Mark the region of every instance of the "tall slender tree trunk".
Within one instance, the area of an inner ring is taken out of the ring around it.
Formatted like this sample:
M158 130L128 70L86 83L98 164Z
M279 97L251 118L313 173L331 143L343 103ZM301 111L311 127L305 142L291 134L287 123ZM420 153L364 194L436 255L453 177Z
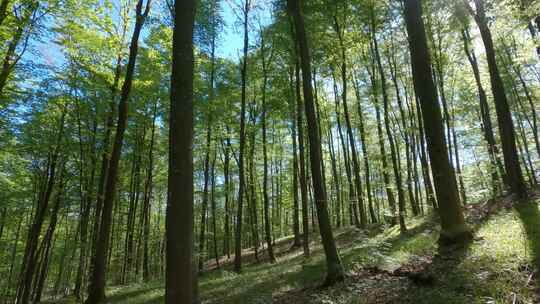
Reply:
M223 148L223 167L224 181L225 203L225 208L224 237L224 255L225 253L229 259L230 257L230 230L231 206L230 195L231 191L230 186L230 175L229 171L230 161L230 146L229 131L227 126L226 128L227 136L226 134L225 144L222 143Z
M306 257L310 255L309 242L309 226L308 203L308 192L306 168L305 153L304 143L305 143L303 118L304 112L302 105L302 99L300 91L300 64L297 61L295 67L296 101L296 124L298 128L298 135L300 179L300 187L302 211L302 226L303 238L302 243L304 256ZM298 61L298 56L296 60Z
M364 228L367 224L367 218L364 206L362 193L363 191L361 182L360 169L354 136L352 130L352 126L349 114L347 100L347 62L346 51L343 39L343 33L338 21L337 16L334 16L334 25L339 41L341 52L341 67L342 89L342 100L345 119L350 148L351 148L351 156L353 164L354 177L354 181L356 189L356 197L354 197L353 206L355 215L356 214L359 209L360 220L358 223L358 217L355 216L355 224L360 227Z
M399 213L398 215L400 230L403 234L407 230L404 219L405 214L405 196L403 190L401 177L401 173L399 172L398 157L392 131L390 127L389 110L389 100L387 92L386 76L382 64L381 57L379 52L378 43L375 30L375 21L374 10L372 10L372 35L373 49L379 73L383 103L383 111L384 123L386 132L390 146L392 165L395 181L397 186L398 198L398 209Z
M107 254L109 247L110 234L112 219L113 204L116 190L117 176L124 134L127 124L128 104L134 72L138 48L138 42L140 33L150 9L151 0L147 2L143 13L143 0L139 0L136 9L137 16L133 34L130 46L129 58L124 82L118 107L118 117L116 133L109 165L105 190L99 235L92 263L93 265L88 297L85 303L90 304L100 303L104 302L105 298L106 270Z
M268 182L268 166L267 143L267 129L266 125L267 121L267 112L266 93L268 77L268 67L269 63L272 59L273 52L272 50L267 61L266 55L266 50L264 38L264 34L261 30L261 54L263 75L262 96L262 113L261 122L262 126L263 154L263 196L264 214L265 236L270 263L274 263L275 259L271 235L271 226L269 214Z
M244 0L243 15L244 20L243 21L244 37L243 46L243 55L241 73L242 84L241 91L240 129L239 150L239 162L238 166L239 172L239 182L238 195L237 212L235 236L235 249L234 270L239 273L241 271L242 263L242 223L243 217L242 217L244 193L245 182L244 171L244 160L245 138L245 123L246 101L247 69L248 52L249 42L248 21L251 0Z
M353 225L353 221L359 227L359 222L358 213L356 208L354 208L355 192L352 175L349 157L349 146L346 141L344 136L343 136L341 120L339 110L339 100L338 93L337 84L333 71L332 73L334 94L335 104L335 112L337 127L344 158L345 168L349 189L349 201L348 205L349 217L349 221L350 225Z
M441 224L441 229L439 241L441 245L460 242L470 239L472 236L469 229L465 224L454 173L448 157L447 147L445 141L441 114L437 99L437 91L433 81L430 60L422 14L421 4L419 0L405 0L404 11L406 25L408 34L415 91L420 100L421 109L428 143L428 147L435 183L436 192L440 210Z
M291 131L293 154L293 159L292 163L293 169L293 183L292 187L293 199L293 228L294 240L293 247L299 247L301 244L300 226L299 217L300 216L298 191L299 173L298 167L299 165L297 149L297 121L295 91L293 87L293 73L291 67L289 77L290 88L289 89L290 98L291 118L291 124L292 126Z
M300 58L302 69L304 98L308 129L312 178L317 216L322 243L326 258L327 274L325 285L331 285L344 279L344 271L338 253L334 239L331 225L328 214L327 205L328 200L326 195L325 186L322 182L320 146L320 137L318 133L314 104L313 99L311 75L311 64L304 24L304 19L301 6L301 0L288 0L289 12L293 16L296 32L296 40L298 41Z
M216 263L216 267L218 268L220 267L218 251L217 232L217 211L216 213L217 208L215 191L216 185L215 170L215 166L217 154L217 149L215 149L214 154L212 161L211 168L211 200L210 198L211 203L212 223L213 245L213 251Z
M200 225L199 245L198 268L199 272L203 272L203 268L204 262L206 256L205 247L206 237L205 233L207 228L206 222L207 224L208 202L210 177L209 173L210 169L211 138L212 131L211 122L209 118L207 122L206 135L206 150L204 160L204 183L202 197Z
M156 100L153 105L152 126L151 128L150 145L148 152L148 163L147 172L144 190L143 207L143 262L142 260L143 268L143 279L146 283L150 278L150 255L149 251L150 233L150 223L151 205L153 186L153 178L154 156L153 158L155 139L155 133L158 101Z
M516 137L510 109L502 80L498 69L492 37L487 22L483 0L474 0L476 8L476 13L472 8L468 2L464 0L464 3L476 22L480 32L485 48L491 83L492 91L494 98L503 152L504 163L506 171L508 185L512 192L521 197L525 197L527 191L524 182L519 161L516 145Z
M504 177L505 175L504 169L500 158L498 148L496 144L495 137L493 130L490 111L485 91L481 82L480 73L475 53L470 47L471 38L469 32L468 26L466 24L462 32L462 37L464 45L464 49L472 69L475 81L477 87L480 107L480 116L483 128L482 129L485 141L486 141L491 164L492 168L490 170L492 179L492 183L495 194L498 192L500 182L499 174Z
M38 243L42 227L46 217L50 200L56 180L56 172L61 150L62 142L64 135L65 121L67 113L67 106L63 105L55 146L50 154L47 167L47 171L45 177L45 182L39 194L33 220L28 233L25 252L21 267L21 274L19 287L17 293L16 304L25 304L29 302L32 290L32 280L37 264L38 254L37 256Z

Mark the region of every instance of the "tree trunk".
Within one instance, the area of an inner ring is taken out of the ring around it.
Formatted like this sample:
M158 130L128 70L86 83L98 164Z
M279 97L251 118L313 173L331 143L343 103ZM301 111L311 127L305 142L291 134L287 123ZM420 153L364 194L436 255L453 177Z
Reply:
M293 159L292 163L293 169L293 183L292 187L293 197L293 228L294 240L293 247L299 247L301 244L300 225L299 220L300 212L299 208L298 187L299 172L298 168L297 137L297 121L295 92L293 86L293 73L291 68L289 75L289 79L290 89L289 87L291 114L292 112L291 123L292 126L291 131L293 154Z
M311 82L311 65L308 45L304 25L304 20L300 0L288 0L289 9L294 21L296 32L296 40L298 40L300 60L301 60L304 98L308 129L312 178L318 222L324 251L326 256L327 274L325 285L330 285L336 282L344 279L344 273L335 243L327 208L327 200L325 186L322 182L320 146L320 137L318 133Z
M337 83L333 71L332 72L333 84L335 104L335 113L338 132L343 152L345 167L346 174L349 188L349 202L348 206L349 216L349 221L350 225L353 225L353 221L359 227L359 221L357 209L352 207L354 206L353 202L355 199L355 191L353 183L349 157L348 145L343 135L339 110L339 100L337 87Z
M381 59L378 47L378 43L375 30L375 21L374 10L372 10L372 33L371 31L373 45L373 49L378 68L381 85L381 90L383 101L383 105L384 123L386 132L390 146L391 157L394 176L397 187L398 197L398 209L399 213L398 215L400 230L402 234L407 230L404 219L405 214L405 196L403 190L401 178L401 173L399 172L398 157L396 150L396 146L393 137L392 131L390 127L389 110L389 103L387 91L386 78Z
M527 191L523 179L516 146L515 130L503 83L498 68L496 60L494 47L490 29L489 29L486 18L483 0L474 0L476 8L476 14L473 10L469 3L465 1L465 4L477 23L485 48L491 83L492 91L494 98L496 111L503 151L504 164L506 171L508 185L512 192L516 194L520 197L525 197Z
M459 201L459 196L453 169L449 161L444 136L441 114L437 99L437 92L433 80L425 30L422 19L421 4L419 0L406 0L404 12L408 34L415 91L420 100L429 152L435 183L437 198L439 205L441 221L441 229L439 241L441 245L469 240L472 236L464 221L463 213Z
M359 209L360 220L358 223L358 217L355 216L355 224L359 227L365 228L367 224L367 218L364 206L362 193L363 191L361 183L360 169L354 136L352 130L352 125L350 119L347 102L347 62L346 51L343 39L343 34L336 16L334 16L334 25L339 41L341 52L341 60L342 96L342 101L350 148L351 148L351 154L353 165L355 188L356 186L356 197L354 197L353 206L355 215Z
M298 128L298 135L300 179L300 187L302 211L302 226L303 238L302 243L304 256L307 257L310 255L309 242L309 226L308 203L308 196L305 154L304 142L305 143L303 118L304 112L302 105L302 98L300 92L300 65L298 61L298 55L296 55L295 75L296 103L296 124Z
M505 175L503 166L499 156L498 148L496 144L495 137L492 126L491 116L487 99L486 94L481 82L480 73L476 56L473 50L471 50L469 45L471 40L468 27L465 25L462 31L462 37L464 45L464 49L472 69L475 81L477 87L479 100L483 134L488 147L488 151L492 168L490 169L494 193L498 192L500 182L499 173L503 176L503 180Z
M247 68L249 40L248 21L251 0L244 0L243 17L244 17L243 24L244 34L243 55L241 73L242 82L241 95L240 125L239 144L239 162L238 166L239 172L239 182L238 195L237 214L235 236L235 250L234 269L238 274L241 270L242 264L242 220L243 202L245 182L244 179L244 160L245 138L245 123L246 101Z
M154 102L153 110L152 125L151 130L150 145L148 153L148 160L147 175L144 189L143 208L143 253L143 280L147 283L150 279L150 260L149 249L150 227L150 221L151 205L153 181L153 154L155 138L155 134L158 100Z
M262 96L262 113L261 122L262 126L263 154L263 195L264 213L265 235L270 263L274 263L275 259L271 235L271 226L269 214L268 182L268 167L267 144L267 133L266 120L267 113L266 92L268 77L268 68L269 62L267 62L264 37L264 34L261 30L261 54L263 75ZM273 51L271 51L269 61L272 60Z
M196 269L192 259L193 241L193 191L193 136L194 122L193 99L194 60L193 47L193 33L196 4L196 0L186 0L184 1L175 1L174 10L174 21L170 108L168 192L166 218L166 274L165 303L170 304L182 303L191 304L197 300L195 291L197 286L197 280L195 274Z
M88 298L85 303L88 304L103 303L105 299L106 267L106 258L109 247L110 233L112 218L113 203L116 190L117 176L124 133L127 125L128 104L135 66L138 48L138 41L141 30L150 9L150 0L148 0L144 13L142 10L143 0L139 0L137 4L137 18L133 34L131 41L129 58L124 83L122 87L121 96L118 107L118 117L116 133L112 153L108 170L103 207L99 236L94 255L92 272Z
M57 135L56 144L52 152L50 153L47 168L44 185L39 194L36 208L33 220L28 233L25 252L21 268L21 274L19 288L17 292L17 304L25 304L29 302L32 289L32 280L35 270L38 257L37 253L39 237L41 233L41 229L47 213L49 202L56 180L56 172L64 134L65 122L68 107L64 104L59 124L59 130Z

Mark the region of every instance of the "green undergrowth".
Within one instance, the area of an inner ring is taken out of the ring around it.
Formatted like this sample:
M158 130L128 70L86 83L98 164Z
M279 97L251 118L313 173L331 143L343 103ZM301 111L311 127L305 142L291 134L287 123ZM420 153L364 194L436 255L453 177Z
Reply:
M347 272L346 280L331 288L322 289L318 287L325 277L324 256L315 233L311 244L312 254L308 259L303 257L301 248L291 250L289 240L278 246L278 261L274 265L264 262L245 265L241 274L232 273L230 262L223 268L205 273L200 278L200 287L203 303L285 303L289 304L298 303L464 303L538 303L535 294L539 291L533 269L540 269L540 219L539 198L496 211L484 221L470 224L475 227L475 239L468 247L439 256L437 249L438 226L433 216L420 217L407 219L408 232L402 235L397 227L375 226L368 230L359 230L354 228L338 229L335 234L343 264ZM138 304L163 302L163 283L157 283L112 287L108 291L109 303L129 303ZM430 273L435 279L427 284L420 284L405 276L393 275L399 268L425 268L424 272ZM67 299L62 303L71 303Z

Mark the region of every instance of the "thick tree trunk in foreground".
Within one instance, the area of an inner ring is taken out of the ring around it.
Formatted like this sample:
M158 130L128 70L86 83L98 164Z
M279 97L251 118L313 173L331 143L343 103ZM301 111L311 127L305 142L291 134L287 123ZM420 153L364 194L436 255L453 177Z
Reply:
M437 92L433 80L425 30L422 19L421 4L419 0L406 0L404 12L409 40L414 84L416 93L420 100L429 152L435 183L436 192L439 206L441 221L440 244L454 243L467 240L472 237L470 231L465 223L459 200L459 194L453 169L448 158L448 153L444 139L444 134L441 114L437 99Z
M312 178L317 215L321 238L326 259L327 275L324 285L331 285L344 279L344 272L336 246L328 213L325 186L322 181L320 146L320 138L318 131L312 91L311 72L311 65L308 44L304 24L304 19L301 7L301 0L288 0L288 4L290 12L293 16L296 32L296 40L298 40L300 60L301 60L305 108L308 126L309 144Z
M197 280L194 273L195 268L192 257L193 243L193 153L193 115L193 78L194 70L193 33L196 4L195 0L175 1L173 40L169 136L169 167L166 224L166 276L165 303L170 304L184 303L189 304L194 303L196 299L194 290L197 285Z

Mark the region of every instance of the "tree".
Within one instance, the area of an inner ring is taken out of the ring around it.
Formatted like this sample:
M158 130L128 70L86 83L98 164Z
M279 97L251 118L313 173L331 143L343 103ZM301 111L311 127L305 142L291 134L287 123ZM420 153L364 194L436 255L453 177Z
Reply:
M440 244L458 243L469 240L472 236L464 221L463 213L460 205L459 194L453 169L449 161L445 140L440 109L438 104L436 88L432 78L432 72L424 24L422 20L422 8L419 0L405 0L404 11L404 17L409 38L409 45L415 91L420 101L429 154L434 177L437 199L439 204L441 223Z
M118 108L118 116L116 132L112 150L112 154L110 159L104 196L103 207L99 232L99 236L92 262L92 271L91 280L88 291L89 295L85 302L87 304L102 303L105 299L105 293L107 254L109 249L110 232L111 228L114 197L115 196L118 170L124 135L127 123L128 108L128 104L133 78L138 50L138 42L141 31L150 10L151 0L148 0L143 11L143 0L138 0L136 8L136 21L131 41L129 57L124 81L121 92Z
M312 83L311 76L311 65L308 45L305 30L303 13L301 8L302 0L287 0L289 13L293 17L295 28L296 38L299 48L299 54L302 70L302 79L305 108L308 126L310 160L315 202L319 227L326 259L327 273L324 285L331 285L344 279L344 271L337 250L328 214L327 205L328 200L326 195L325 186L322 182L320 146L320 136L318 132L315 109L313 101Z
M245 182L244 169L245 130L246 95L247 73L247 64L248 56L249 38L248 25L249 19L248 19L251 6L251 0L244 0L244 4L242 9L243 15L244 42L243 47L243 55L241 71L241 99L240 122L240 136L239 153L239 174L238 200L237 209L237 217L235 235L235 250L234 269L237 273L241 271L242 263L242 217Z
M499 71L496 60L495 51L491 32L488 26L484 0L474 0L476 12L468 2L464 0L464 5L475 21L480 31L486 54L488 65L492 91L496 110L503 153L504 163L507 177L506 181L511 191L520 197L525 197L527 191L524 182L519 161L516 145L516 139L515 130L510 109L505 90Z
M167 244L166 261L166 276L165 303L191 303L195 301L194 297L193 286L197 284L193 272L192 254L193 246L193 157L192 153L193 143L193 81L194 75L193 32L194 25L196 4L195 0L175 1L173 16L174 20L170 107L169 128L169 165L166 228L166 240Z

